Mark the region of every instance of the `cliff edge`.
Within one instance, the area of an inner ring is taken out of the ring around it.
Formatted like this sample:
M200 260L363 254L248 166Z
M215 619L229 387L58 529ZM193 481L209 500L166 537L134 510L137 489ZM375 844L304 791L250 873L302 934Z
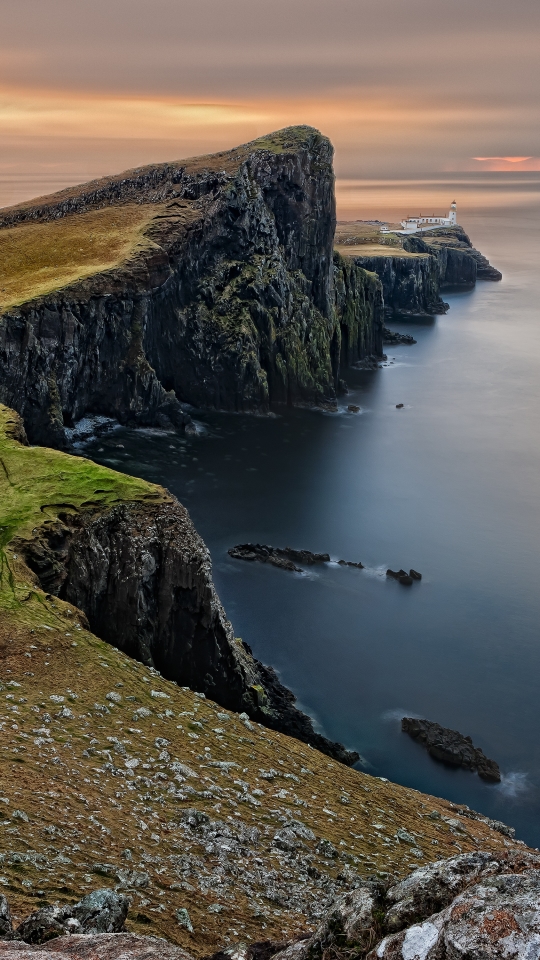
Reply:
M335 405L341 364L349 358L360 359L364 350L382 355L382 301L375 284L362 270L333 263L335 216L333 150L329 140L311 127L291 127L224 153L173 163L148 166L0 211L0 247L7 261L0 291L0 400L22 414L30 441L62 447L66 429L89 412L114 417L124 423L190 424L184 404L233 410L268 410L271 403ZM342 296L349 288L353 290L353 307Z

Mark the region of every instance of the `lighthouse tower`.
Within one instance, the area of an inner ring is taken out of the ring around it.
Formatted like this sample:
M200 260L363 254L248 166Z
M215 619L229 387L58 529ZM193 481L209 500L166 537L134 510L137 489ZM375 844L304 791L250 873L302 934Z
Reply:
M457 225L457 205L455 200L451 202L451 206L448 217L451 225Z

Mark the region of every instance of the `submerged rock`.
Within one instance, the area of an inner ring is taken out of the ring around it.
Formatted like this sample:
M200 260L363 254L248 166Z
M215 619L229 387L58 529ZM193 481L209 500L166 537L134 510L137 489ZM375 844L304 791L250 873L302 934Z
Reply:
M275 566L295 572L303 572L301 567L296 566L296 562L308 566L331 562L330 554L324 553L316 553L306 550L297 550L289 547L283 548L276 548L266 545L247 543L237 545L229 549L228 553L232 558L248 561L258 561L264 563L269 563ZM338 560L337 563L342 566L348 566L363 569L363 563L343 560Z
M477 771L480 777L491 782L500 782L501 778L500 770L496 762L487 758L481 749L474 746L470 737L464 736L457 731L445 728L434 722L422 719L404 717L402 721L402 730L425 746L432 757L453 766L458 766Z

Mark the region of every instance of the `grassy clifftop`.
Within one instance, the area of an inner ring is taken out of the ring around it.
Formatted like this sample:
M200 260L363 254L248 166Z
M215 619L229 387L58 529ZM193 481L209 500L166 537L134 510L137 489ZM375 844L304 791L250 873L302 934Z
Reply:
M0 230L0 260L2 267L0 278L0 312L114 267L126 260L137 250L150 252L153 243L144 234L147 226L161 209L160 205L145 205L127 204L72 215L63 219L34 223L25 223Z
M84 458L73 457L48 448L24 446L17 439L23 436L20 418L8 408L0 404L0 616L8 610L20 614L31 624L33 611L40 616L41 602L35 610L35 603L40 597L40 591L27 589L35 580L8 545L16 537L27 539L40 527L54 522L60 514L105 508L121 501L157 502L170 499L164 490L151 484L104 468Z

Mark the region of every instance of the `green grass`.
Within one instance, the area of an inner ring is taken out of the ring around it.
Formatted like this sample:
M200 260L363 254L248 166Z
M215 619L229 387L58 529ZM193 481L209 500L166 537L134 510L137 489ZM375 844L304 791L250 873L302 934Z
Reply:
M17 602L17 579L13 570L12 557L8 557L7 546L14 537L28 538L34 529L57 518L59 513L77 512L95 507L105 507L119 501L154 501L167 496L162 489L138 479L117 473L81 457L73 457L59 451L40 447L25 447L15 439L20 420L17 415L7 407L0 405L0 608Z

